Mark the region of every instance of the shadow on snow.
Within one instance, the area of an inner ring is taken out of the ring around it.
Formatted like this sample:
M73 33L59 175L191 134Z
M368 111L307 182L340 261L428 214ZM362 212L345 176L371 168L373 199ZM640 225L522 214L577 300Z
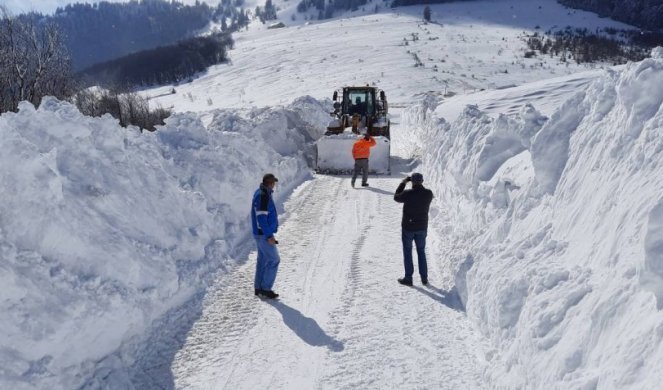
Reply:
M283 318L284 323L299 337L305 342L312 346L325 346L330 350L334 352L341 352L344 348L343 343L326 334L324 330L320 327L314 319L305 316L299 311L277 300L267 302L280 312Z
M452 309L461 312L465 312L465 308L461 300L455 285L451 290L447 291L441 289L429 284L427 288L423 288L418 286L413 286L414 289L422 293Z

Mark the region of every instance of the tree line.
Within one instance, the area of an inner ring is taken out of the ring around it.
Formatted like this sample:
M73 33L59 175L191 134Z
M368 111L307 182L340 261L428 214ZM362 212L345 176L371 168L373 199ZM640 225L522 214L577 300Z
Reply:
M596 13L601 16L624 22L643 29L655 32L663 32L663 0L557 0L557 2L572 8L585 10ZM473 0L393 0L391 4L393 7L414 5L446 3ZM324 0L303 0L301 2L310 1L324 2Z
M92 65L144 50L173 43L196 35L213 21L220 23L222 30L231 31L248 23L248 17L241 7L243 0L224 0L214 7L199 1L192 5L186 5L178 1L150 0L126 2L73 3L57 9L53 15L43 15L38 13L22 14L18 18L36 24L48 23L58 26L71 55L72 64L75 70L82 70Z
M23 101L28 101L35 105L40 104L42 96L49 95L62 99L71 95L75 89L75 84L72 77L71 64L68 51L64 43L64 37L58 26L52 23L37 24L32 20L21 20L11 17L4 8L0 8L0 86L0 113L8 111L16 111L19 103Z
M57 25L49 22L37 25L30 19L21 19L10 16L6 10L0 7L0 88L0 114L9 111L17 111L20 102L27 101L38 107L44 96L51 96L74 103L84 115L99 116L109 113L119 120L121 126L135 125L143 129L154 130L156 125L163 124L163 120L170 115L170 111L161 108L151 109L147 101L136 94L124 94L109 91L99 92L88 89L81 90L82 86L74 77L69 56L62 33Z
M64 36L58 25L49 20L38 22L34 19L12 16L0 6L0 107L0 112L17 111L20 101L28 101L37 107L44 96L51 96L74 103L85 115L98 116L109 113L120 121L121 126L135 125L143 129L153 130L155 125L163 124L163 120L170 115L170 111L159 107L151 110L147 100L134 93L127 93L139 85L168 83L185 79L213 64L225 61L227 51L233 44L230 32L217 32L205 37L191 38L171 45L136 53L113 62L95 67L87 74L85 79L74 73ZM84 89L90 85L104 84L109 90Z
M467 1L476 1L474 0L393 0L391 4L392 7L404 6L428 4L436 4L456 2Z
M81 78L89 85L99 85L109 88L131 89L140 86L160 85L181 82L213 65L227 61L227 50L233 46L233 41L230 33L218 32L207 36L190 38L174 44L143 51L91 67L80 74Z
M657 33L643 33L631 30L619 30L612 28L591 31L585 28L575 28L567 27L563 30L553 32L548 30L545 34L534 33L525 37L526 42L530 50L525 53L525 58L532 58L539 54L559 58L563 61L571 60L578 63L607 62L615 64L622 64L628 61L640 61L647 57L653 47L663 44L663 34Z
M170 115L170 111L159 107L151 109L147 100L131 91L140 86L171 83L189 79L209 66L227 60L227 50L233 46L231 33L247 25L250 15L242 8L244 0L221 0L216 8L199 1L189 6L174 0L141 0L122 3L72 4L59 9L51 16L34 13L12 16L0 5L0 112L16 111L21 101L28 101L37 107L44 96L51 96L74 103L86 115L98 116L108 113L117 118L122 126L135 125L150 131ZM192 37L212 21L220 25L207 37ZM81 64L98 63L84 71L75 72ZM103 85L106 89L85 89L92 85ZM271 0L265 10L275 13ZM112 60L99 63L104 58Z
M350 10L355 11L367 4L367 0L301 0L297 6L297 11L300 13L305 13L312 9L318 11L318 20L333 18L335 11L343 11Z
M663 0L611 0L607 1L587 0L558 0L558 2L567 6L578 9L594 12L602 16L611 18L620 21L648 30L656 32L663 32Z
M94 117L99 117L105 114L109 114L118 119L119 123L123 128L132 125L151 131L156 131L156 125L165 125L164 120L171 115L171 110L160 107L151 108L147 99L135 93L120 93L116 91L102 90L104 91L94 91L89 89L85 89L78 92L69 99L74 103L82 114Z
M277 10L272 1L273 0L266 0L264 7L257 6L255 10L255 14L258 19L263 23L268 21L277 19Z

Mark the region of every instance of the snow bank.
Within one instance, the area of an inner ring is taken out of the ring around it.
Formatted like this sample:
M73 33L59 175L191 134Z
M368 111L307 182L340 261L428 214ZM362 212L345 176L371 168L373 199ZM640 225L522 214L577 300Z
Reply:
M663 50L657 49L652 58L603 75L546 118L529 105L523 106L519 114L494 118L469 105L454 123L448 123L424 103L403 113L403 130L410 128L417 137L426 182L436 194L436 207L442 211L433 220L433 226L453 226L437 234L449 238L448 282L457 286L470 318L493 345L486 358L491 362L485 376L497 388L584 388L655 389L663 382L663 240L663 89Z
M329 115L318 101L304 96L285 108L254 110L246 112L217 110L206 128L197 114L174 114L158 132L141 134L136 128L122 129L112 117L91 118L81 115L73 105L46 98L38 110L24 102L18 112L0 116L0 283L2 290L0 306L0 388L78 388L94 371L96 362L144 334L154 320L203 289L222 265L237 262L235 248L249 237L249 201L264 172L274 172L281 181L276 196L282 201L297 184L310 177L309 160L312 141L322 133ZM118 353L126 367L132 364L133 357Z
M317 143L317 151L316 168L321 172L346 172L351 173L354 169L354 160L352 156L352 150L355 142L362 137L351 132L347 131L340 134L333 134L320 138ZM375 136L376 145L371 150L369 170L371 173L386 174L390 173L390 141L387 137Z

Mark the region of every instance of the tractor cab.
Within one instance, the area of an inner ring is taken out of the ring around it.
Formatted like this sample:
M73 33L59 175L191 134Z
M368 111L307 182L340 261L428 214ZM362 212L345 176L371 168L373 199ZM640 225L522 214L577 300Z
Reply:
M374 137L377 143L371 151L369 168L372 173L390 174L390 123L387 112L388 108L385 92L378 88L367 86L345 87L333 92L333 110L330 114L332 118L323 137L318 140L316 144L317 157L316 162L316 171L324 173L351 173L355 162L352 157L352 146L359 139L358 134L368 134ZM351 132L345 132L345 128L351 128Z
M351 127L353 133L358 133L365 129L371 136L383 136L390 138L389 120L387 118L387 102L385 92L375 87L366 86L364 87L345 87L340 90L334 92L333 96L334 104L334 110L331 114L335 119L330 124L327 129L327 134L341 134L346 128Z

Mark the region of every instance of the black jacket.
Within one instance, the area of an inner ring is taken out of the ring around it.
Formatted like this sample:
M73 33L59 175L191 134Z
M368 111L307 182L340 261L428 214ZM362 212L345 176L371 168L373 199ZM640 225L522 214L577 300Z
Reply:
M433 194L431 190L427 189L421 185L413 185L412 189L405 190L406 183L402 182L398 187L394 196L394 200L400 203L404 203L403 209L402 228L409 231L413 231L426 230L428 226L428 215L431 202L433 198Z

